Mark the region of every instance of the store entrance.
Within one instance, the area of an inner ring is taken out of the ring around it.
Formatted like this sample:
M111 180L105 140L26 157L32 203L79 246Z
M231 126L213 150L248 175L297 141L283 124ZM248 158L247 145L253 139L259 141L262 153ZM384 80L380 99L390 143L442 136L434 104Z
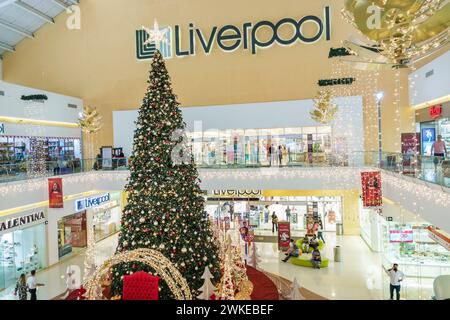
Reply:
M316 220L322 220L324 231L332 232L336 232L336 225L342 222L342 201L341 197L261 197L258 199L208 199L206 205L206 210L209 216L216 220L222 220L229 217L232 221L237 217L248 220L255 230L272 230L272 214L274 213L278 216L278 221L290 221L292 231L307 231L307 219L312 216Z
M59 257L60 259L69 255L73 253L77 253L87 246L87 230L86 211L69 216L65 217L58 221L58 245Z

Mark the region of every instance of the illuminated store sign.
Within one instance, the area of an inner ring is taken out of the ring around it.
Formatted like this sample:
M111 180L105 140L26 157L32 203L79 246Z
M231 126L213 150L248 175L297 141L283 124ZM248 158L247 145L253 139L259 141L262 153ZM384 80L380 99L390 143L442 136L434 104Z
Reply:
M219 196L232 197L236 196L241 197L258 197L262 196L262 191L260 190L213 190L212 195L215 196Z
M232 52L242 48L250 51L254 56L259 49L268 48L275 44L283 46L290 46L297 43L312 44L324 37L327 41L331 41L331 19L330 6L325 6L323 18L312 15L305 16L300 19L288 18L282 19L275 23L266 20L255 23L249 22L243 23L241 26L227 25L220 27L214 26L209 32L205 32L200 29L195 27L194 23L190 23L187 31L183 31L183 28L179 24L174 27L167 27L155 31L164 33L166 39L158 44L158 48L166 59L172 58L174 54L178 57L194 56L198 53L202 52L207 55L210 54L214 46L218 46L223 52ZM156 47L154 42L145 44L149 37L148 31L143 30L136 30L136 42L137 56L138 60L146 60L152 58ZM304 31L304 27L309 24L313 24L316 28L316 32L311 35L306 35ZM289 36L280 36L281 29L288 26L292 30ZM262 40L258 35L263 30L270 30L270 36ZM186 46L184 47L181 42L181 38L188 39ZM200 44L198 47L196 43Z
M88 198L80 199L75 201L75 208L76 212L79 212L89 208L100 206L100 205L110 201L110 195L109 193L104 195Z
M429 108L429 114L432 119L436 119L440 117L441 117L442 113L442 105L437 105Z
M45 215L43 211L39 211L41 212L38 212L19 217L10 219L0 222L0 232L7 230L32 224L40 221L45 220Z

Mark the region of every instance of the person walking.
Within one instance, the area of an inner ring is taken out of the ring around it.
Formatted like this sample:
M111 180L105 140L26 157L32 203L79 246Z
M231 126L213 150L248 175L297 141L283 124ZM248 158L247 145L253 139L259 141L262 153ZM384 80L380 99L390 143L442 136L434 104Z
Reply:
M25 274L21 274L20 278L18 280L14 291L14 295L17 295L18 293L19 300L27 300L27 296L28 288Z
M445 143L442 139L442 135L438 135L437 137L437 141L434 142L432 146L431 153L434 157L433 161L435 166L435 171L436 169L440 159L438 158L443 158L445 157L447 153L447 149Z
M278 231L278 218L275 212L275 210L272 215L272 233L275 233L273 232Z
M279 166L282 166L283 154L283 149L282 145L279 145L278 148L278 154Z
M35 278L36 273L36 270L32 270L31 272L31 276L29 277L28 278L26 282L28 289L30 293L30 300L37 300L37 287L45 286L42 284L38 284L36 281L36 276Z
M318 235L318 239L323 241L324 245L325 243L325 241L323 237L323 232L324 228L323 227L323 223L321 219L319 221Z
M390 300L393 300L394 292L395 290L396 292L396 299L400 301L400 297L401 283L404 278L404 273L398 270L398 264L394 264L392 268L388 270L388 274L390 278Z
M286 219L289 223L291 220L291 208L290 210L289 205L285 211L286 215Z

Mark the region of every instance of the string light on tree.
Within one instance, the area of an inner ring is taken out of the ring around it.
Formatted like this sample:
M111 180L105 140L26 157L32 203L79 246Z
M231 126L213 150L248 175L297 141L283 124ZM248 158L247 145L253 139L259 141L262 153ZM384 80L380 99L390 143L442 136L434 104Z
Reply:
M207 265L216 282L220 277L219 252L214 239L209 220L204 211L205 202L198 177L198 173L191 154L182 142L182 136L179 132L184 132L185 126L179 105L173 92L170 78L161 53L156 49L148 82L149 86L140 108L133 143L129 178L125 189L128 195L127 204L124 209L119 237L118 253L141 248L156 249L173 262L187 280L193 296L196 297L201 293L197 290L203 285L202 274ZM119 265L114 268L112 288L114 295L121 295L123 276L138 271L154 272L147 266L137 263ZM160 299L169 299L174 298L165 284L160 284Z

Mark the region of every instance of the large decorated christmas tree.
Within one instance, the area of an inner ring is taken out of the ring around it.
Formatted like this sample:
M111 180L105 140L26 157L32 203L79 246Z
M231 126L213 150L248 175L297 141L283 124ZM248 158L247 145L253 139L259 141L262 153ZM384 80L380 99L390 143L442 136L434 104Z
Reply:
M218 247L214 240L209 220L204 209L204 202L197 170L190 154L182 142L185 127L176 97L172 91L170 79L162 55L156 50L153 60L148 83L149 85L139 112L134 138L134 144L130 167L131 174L126 189L129 198L122 217L122 227L119 237L118 252L143 248L156 249L171 260L188 282L193 296L197 296L204 281L201 277L207 266L217 282L220 278ZM113 273L112 294L121 295L123 276L141 270L154 273L149 267L137 263L132 262L114 267ZM164 282L160 282L160 299L170 299L174 297Z

